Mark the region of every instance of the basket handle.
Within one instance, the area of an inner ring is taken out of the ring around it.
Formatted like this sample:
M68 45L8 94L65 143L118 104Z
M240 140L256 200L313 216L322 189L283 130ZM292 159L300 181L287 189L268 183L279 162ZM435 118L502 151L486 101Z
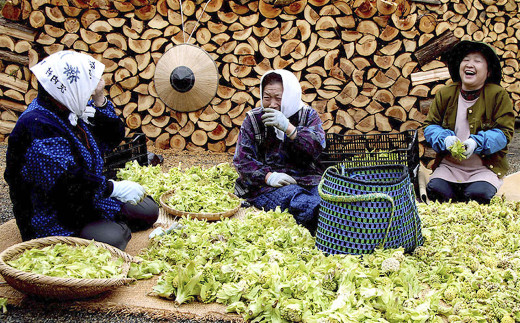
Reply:
M368 201L376 199L383 199L388 201L392 206L392 210L395 210L394 199L387 194L381 193L371 193L359 195L332 195L324 192L323 187L325 179L325 175L322 177L318 186L318 190L320 197L324 200L332 202L353 202ZM326 169L325 174L330 170L338 170L336 166L331 166ZM344 169L343 167L342 175L344 175Z
M414 185L411 183L409 187L410 191L410 201L411 205L415 206L414 219L414 233L415 243L415 247L417 247L419 243L418 238L417 230L418 228L418 215L417 208L415 203L416 195L415 197Z
M385 200L391 204L391 214L389 223L385 233L385 237L379 247L383 247L386 243L389 231L392 224L395 211L395 204L394 200L390 195L382 193L372 193L356 195L333 195L323 192L323 186L325 179L323 175L318 186L318 192L321 198L326 201L331 202L354 202L369 201L377 199L381 199ZM329 169L333 168L337 170L335 166L329 166L325 172L326 174ZM416 239L417 242L417 236Z

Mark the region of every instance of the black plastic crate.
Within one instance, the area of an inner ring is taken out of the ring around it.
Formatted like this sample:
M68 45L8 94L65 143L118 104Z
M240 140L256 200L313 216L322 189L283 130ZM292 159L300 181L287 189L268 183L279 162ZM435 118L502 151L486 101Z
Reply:
M396 164L406 165L409 170L410 178L411 182L415 182L417 177L419 165L419 156L418 137L417 130L409 130L398 133L366 134L355 134L347 135L332 133L326 133L326 147L321 156L321 162L326 167L337 164L341 164L348 168L379 165Z
M114 179L119 168L124 168L127 162L135 160L142 166L148 166L148 155L146 141L146 136L143 134L137 134L130 138L126 138L122 144L121 144L112 151L104 156L104 169L103 174L108 178Z

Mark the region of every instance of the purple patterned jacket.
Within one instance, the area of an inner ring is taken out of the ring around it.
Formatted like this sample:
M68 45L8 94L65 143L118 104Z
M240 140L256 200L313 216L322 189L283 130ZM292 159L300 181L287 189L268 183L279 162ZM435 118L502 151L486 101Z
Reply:
M250 200L261 194L277 189L267 185L264 178L268 172L282 172L292 176L300 186L311 186L318 185L323 171L318 159L325 146L325 133L322 127L322 122L317 112L310 107L306 106L289 118L291 124L296 125L298 133L296 138L292 140L285 136L284 142L278 139L272 127L265 127L261 120L264 108L258 107L248 112L241 128L233 161L235 167L240 176L236 181L235 192L238 196Z

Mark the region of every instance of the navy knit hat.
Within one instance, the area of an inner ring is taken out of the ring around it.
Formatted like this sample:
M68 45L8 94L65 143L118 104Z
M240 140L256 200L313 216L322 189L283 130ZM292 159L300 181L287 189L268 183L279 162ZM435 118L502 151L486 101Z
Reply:
M501 79L502 77L500 61L493 48L489 45L483 42L469 41L461 41L454 46L451 50L442 55L442 60L446 62L448 66L450 75L454 82L460 82L461 80L459 72L459 68L462 61L467 54L474 52L479 52L485 57L488 64L488 68L491 73L486 82L489 83L494 83L500 85Z

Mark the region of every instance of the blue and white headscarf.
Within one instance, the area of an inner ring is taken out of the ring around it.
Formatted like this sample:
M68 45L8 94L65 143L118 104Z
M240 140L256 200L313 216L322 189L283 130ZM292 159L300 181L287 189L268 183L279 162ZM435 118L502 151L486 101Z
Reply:
M84 113L88 102L93 92L96 88L102 76L105 65L87 54L71 51L60 51L47 57L29 69L35 74L39 82L52 97L70 110L69 120L72 125L76 126L78 118L82 118L86 121L87 117Z

